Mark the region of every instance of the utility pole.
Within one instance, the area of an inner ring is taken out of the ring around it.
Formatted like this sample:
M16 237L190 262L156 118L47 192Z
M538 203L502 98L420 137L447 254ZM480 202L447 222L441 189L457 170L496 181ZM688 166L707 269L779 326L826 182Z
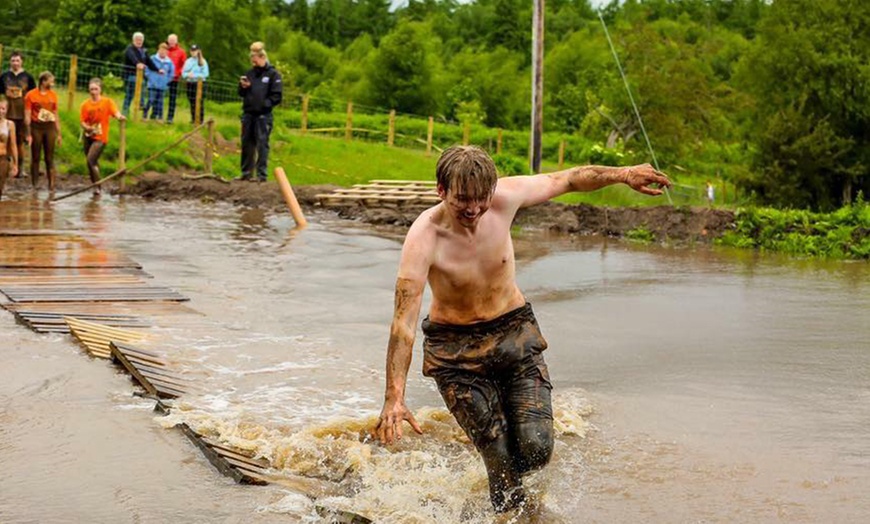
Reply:
M532 100L531 123L530 152L530 170L532 174L539 173L541 165L543 121L543 69L544 47L544 24L545 0L533 0L532 55Z

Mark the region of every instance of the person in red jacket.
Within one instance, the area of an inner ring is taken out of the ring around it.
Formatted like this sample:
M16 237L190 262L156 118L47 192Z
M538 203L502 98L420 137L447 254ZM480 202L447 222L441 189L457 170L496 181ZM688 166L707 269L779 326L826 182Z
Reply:
M169 95L169 101L167 119L167 123L172 123L175 115L179 79L185 62L188 57L184 49L178 45L178 38L176 34L170 34L167 38L167 43L169 47L168 51L168 55L175 67L173 77L168 85Z

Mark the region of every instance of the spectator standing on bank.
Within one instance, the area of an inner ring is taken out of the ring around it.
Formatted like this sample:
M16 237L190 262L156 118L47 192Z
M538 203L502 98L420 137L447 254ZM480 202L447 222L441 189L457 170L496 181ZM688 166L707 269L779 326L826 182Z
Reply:
M158 52L151 57L152 62L160 69L157 72L149 70L145 71L148 79L148 102L143 113L143 117L147 118L150 109L151 114L150 119L155 120L162 120L163 116L163 105L165 96L170 82L174 74L174 65L168 54L168 46L165 42L158 45Z
M199 120L202 124L204 115L204 103L206 91L206 87L205 83L209 76L209 67L198 45L193 44L190 49L191 55L185 62L184 67L182 72L182 76L187 83L186 88L187 97L190 103L191 119L191 123L195 123L196 119L195 114L196 103L197 85L199 81L203 82L202 92L200 102L200 109Z
M11 121L15 128L17 168L16 176L20 176L23 172L24 156L24 144L27 133L24 126L25 116L24 98L27 93L37 87L33 76L23 69L23 57L19 51L12 51L10 58L10 69L0 74L0 93L4 94L8 102L8 109L6 118Z
M31 179L33 188L37 187L39 173L40 153L44 152L43 156L45 163L49 190L54 192L56 181L56 172L54 167L53 156L55 147L61 145L61 125L58 113L58 96L53 90L55 78L52 73L46 71L39 74L37 89L29 91L25 97L25 128L29 131L27 142L31 147Z
M259 181L265 181L268 173L267 169L269 148L269 138L273 125L272 109L282 102L282 79L280 73L269 63L263 42L255 42L250 47L250 57L253 67L239 80L239 94L243 99L243 114L241 120L242 127L241 136L242 147L241 164L241 180L253 180L254 170Z
M168 50L168 54L174 65L174 73L168 87L168 102L167 123L172 123L174 119L177 99L179 82L186 59L187 55L184 49L178 45L178 38L176 34L170 34L167 38Z
M152 71L164 73L160 68L156 66L148 55L147 50L143 47L144 41L144 36L140 31L133 34L131 45L127 46L125 51L124 68L123 72L125 84L125 96L123 104L123 113L127 116L135 93L136 75L138 70L147 68ZM141 108L145 106L145 102L143 97L140 104Z
M8 109L8 101L4 98L0 97L0 200L2 200L2 195L9 173L16 177L18 166L18 154L15 125L9 120L6 117ZM9 162L11 157L11 165Z
M715 190L713 184L709 181L707 181L706 186L706 198L710 206L714 205L715 195Z
M93 78L88 83L89 98L80 106L80 123L84 136L83 144L91 183L95 183L100 180L99 158L108 142L110 117L120 120L126 120L112 99L102 96L102 82L100 78ZM96 186L93 191L95 195L100 193L100 186Z

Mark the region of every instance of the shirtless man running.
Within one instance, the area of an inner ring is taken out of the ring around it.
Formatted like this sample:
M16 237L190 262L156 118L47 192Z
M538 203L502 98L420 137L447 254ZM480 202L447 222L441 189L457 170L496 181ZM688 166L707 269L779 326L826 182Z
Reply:
M671 181L647 164L629 167L584 166L547 174L498 178L494 163L483 150L468 145L445 149L436 167L437 189L442 202L422 213L411 226L403 246L396 285L394 313L387 350L385 403L374 431L376 437L388 445L403 437L402 423L406 420L417 433L423 432L405 403L404 394L425 283L432 289L432 304L422 326L425 337L423 375L434 378L445 403L482 456L489 478L490 498L495 511L504 512L520 506L525 498L520 475L547 465L553 449L553 423L550 380L542 353L547 346L530 306L515 282L515 262L510 230L516 212L569 192L591 191L620 182L642 193L658 196Z

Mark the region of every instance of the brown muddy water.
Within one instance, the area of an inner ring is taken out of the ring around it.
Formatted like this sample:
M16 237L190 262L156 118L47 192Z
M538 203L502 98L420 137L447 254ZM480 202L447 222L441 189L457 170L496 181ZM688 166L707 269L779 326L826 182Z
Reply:
M122 250L155 276L155 284L171 286L192 298L189 305L202 315L160 319L149 347L168 354L201 385L205 393L182 399L174 415L163 419L152 412L153 403L133 396L129 379L106 362L89 360L67 336L37 335L16 324L10 313L0 313L0 522L321 522L310 500L285 486L245 487L219 475L178 431L166 428L179 421L268 458L281 474L310 476L339 489L318 503L363 513L379 522L416 523L491 522L483 466L445 410L432 382L420 375L419 334L406 397L427 431L390 450L359 438L381 409L385 349L402 234L314 213L309 228L294 232L291 218L217 204L146 202L105 197L100 201L69 199L55 208L94 242ZM556 390L557 442L552 465L526 482L545 510L535 517L521 516L514 522L866 522L870 511L870 264L850 262L798 261L782 257L712 249L669 249L526 232L517 235L518 277L551 345L546 353Z

